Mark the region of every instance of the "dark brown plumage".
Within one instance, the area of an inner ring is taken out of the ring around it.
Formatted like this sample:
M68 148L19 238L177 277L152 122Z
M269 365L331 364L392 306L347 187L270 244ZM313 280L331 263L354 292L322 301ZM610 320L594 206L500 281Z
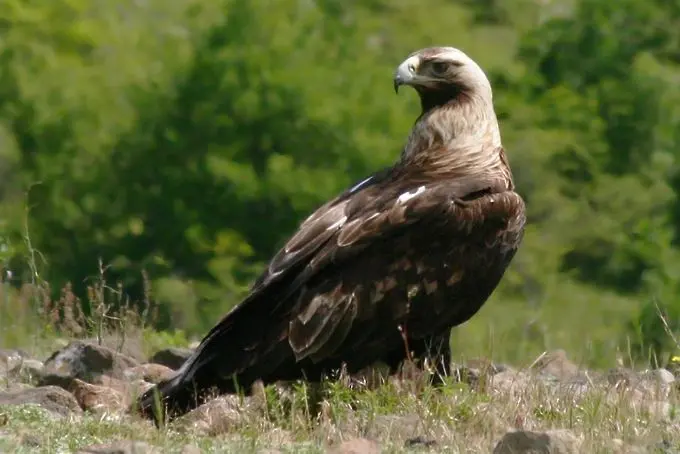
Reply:
M223 392L235 392L235 383L245 391L258 379L268 382L303 378L314 381L344 365L352 373L380 360L395 370L407 356L402 331L415 358L429 357L443 374L449 373L449 331L474 315L493 292L521 242L525 220L524 202L515 190L493 108L491 86L479 66L457 48L427 48L410 55L397 69L394 86L411 85L419 92L423 109L396 164L372 176L322 206L301 224L298 230L274 257L242 303L225 316L208 334L175 377L146 392L137 403L143 414L152 415L156 390L172 418L200 404L203 392L212 386Z

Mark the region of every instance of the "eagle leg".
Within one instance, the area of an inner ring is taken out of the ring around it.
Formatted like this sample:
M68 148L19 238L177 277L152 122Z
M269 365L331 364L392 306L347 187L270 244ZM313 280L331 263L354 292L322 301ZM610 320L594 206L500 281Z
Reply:
M435 386L442 385L451 374L450 359L451 361L450 334L450 330L447 330L442 333L421 339L411 339L409 342L417 367L424 370L427 369L432 373L430 380L431 384Z

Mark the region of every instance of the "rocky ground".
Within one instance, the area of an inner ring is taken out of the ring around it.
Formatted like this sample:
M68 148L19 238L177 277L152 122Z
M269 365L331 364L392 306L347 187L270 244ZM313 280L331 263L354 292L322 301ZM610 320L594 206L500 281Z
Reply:
M251 397L219 396L160 430L152 424L127 411L133 398L153 384L173 374L192 350L172 347L145 358L137 352L86 341L72 341L42 361L17 350L0 350L0 452L152 453L157 452L199 453L204 452L326 452L338 454L423 451L436 452L554 453L609 452L625 453L680 452L680 425L676 416L678 405L675 374L667 369L637 370L619 368L600 372L588 371L571 362L563 351L548 352L523 371L482 360L472 360L458 366L448 384L436 390L423 385L421 376L386 377L378 386L375 375L349 378L329 385L320 394L299 385L260 387Z

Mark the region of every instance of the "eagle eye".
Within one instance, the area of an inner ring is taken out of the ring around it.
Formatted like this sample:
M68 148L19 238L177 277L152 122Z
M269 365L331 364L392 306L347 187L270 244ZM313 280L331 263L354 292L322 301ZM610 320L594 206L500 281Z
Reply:
M436 74L441 74L446 72L448 68L448 63L440 61L433 61L431 65L432 71Z

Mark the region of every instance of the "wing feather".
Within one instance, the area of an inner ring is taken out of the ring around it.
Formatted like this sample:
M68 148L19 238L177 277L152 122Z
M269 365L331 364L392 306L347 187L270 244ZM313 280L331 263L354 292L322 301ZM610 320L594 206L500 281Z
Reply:
M313 357L318 353L321 348L327 346L329 340L333 335L343 338L349 331L357 312L356 300L353 294L342 293L342 283L338 283L334 289L327 293L322 293L314 295L307 306L294 318L289 322L289 341L297 360L308 356Z
M253 288L249 296L212 329L182 369L186 377L218 354L230 359L228 368L220 371L221 375L237 374L272 347L265 345L269 338L264 332L288 330L288 340L298 360L305 357L321 358L324 352L332 351L344 338L361 310L350 292L331 292L300 299L299 291L315 276L319 276L329 265L340 266L359 254L376 241L387 241L404 234L416 223L427 222L430 229L446 229L451 236L469 232L475 224L488 222L490 217L504 217L508 214L502 203L498 203L487 213L481 214L476 203L463 200L465 196L488 186L484 181L473 181L468 185L450 181L434 182L420 190L420 184L403 185L403 189L374 179L363 185L357 192L344 194L320 208L302 223L299 229L272 260L267 270ZM418 195L408 198L398 198L403 191L417 189ZM220 343L219 349L215 346L204 353L205 345ZM229 344L223 346L217 338L226 339L228 335ZM238 334L228 334L238 326ZM335 274L337 279L342 279L342 272Z

